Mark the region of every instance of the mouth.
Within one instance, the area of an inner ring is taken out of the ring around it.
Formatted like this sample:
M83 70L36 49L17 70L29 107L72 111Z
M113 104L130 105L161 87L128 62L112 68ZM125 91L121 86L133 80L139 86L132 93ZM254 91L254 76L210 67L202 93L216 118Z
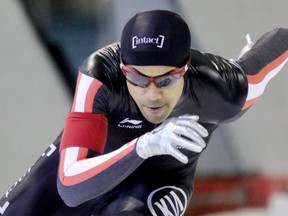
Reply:
M156 107L148 107L148 108L153 110L160 109L162 107L160 106Z
M150 112L156 114L154 113L158 113L162 111L163 107L164 106L146 106L146 109Z
M141 111L142 113L149 122L156 124L163 122L167 116L168 112L168 107L165 105L158 106L160 105L158 104L157 106L153 105L154 106L142 106L142 110Z

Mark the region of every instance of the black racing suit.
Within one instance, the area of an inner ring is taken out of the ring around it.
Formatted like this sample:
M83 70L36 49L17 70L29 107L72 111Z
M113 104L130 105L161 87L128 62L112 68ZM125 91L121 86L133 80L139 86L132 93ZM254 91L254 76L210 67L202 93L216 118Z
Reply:
M59 179L57 191L57 172L59 164L59 144L61 140L62 132L55 141L32 167L27 172L0 200L0 215L11 216L25 215L29 216L38 215L116 215L124 214L139 215L181 215L185 210L193 193L193 184L196 167L200 154L191 152L184 149L180 150L189 158L188 164L183 164L170 156L155 156L145 160L139 157L134 149L111 166L106 167L99 175L73 185L63 185ZM250 50L243 57L236 61L228 61L221 57L191 49L191 64L189 70L184 76L184 88L181 98L169 117L173 117L185 114L199 115L201 124L209 131L209 136L206 140L207 144L213 132L221 123L232 121L244 114L248 109L263 92L250 92L265 87L268 81L264 77L276 75L287 60L288 34L288 29L275 29L261 37ZM103 154L112 152L158 126L147 121L143 116L128 92L125 78L119 67L120 45L116 43L107 46L92 54L81 67L79 73L101 82L102 84L93 98L92 113L101 113L108 119L108 136ZM87 158L99 157L99 152L89 150ZM74 207L69 207L63 202L62 197L66 203ZM122 170L126 170L125 175Z

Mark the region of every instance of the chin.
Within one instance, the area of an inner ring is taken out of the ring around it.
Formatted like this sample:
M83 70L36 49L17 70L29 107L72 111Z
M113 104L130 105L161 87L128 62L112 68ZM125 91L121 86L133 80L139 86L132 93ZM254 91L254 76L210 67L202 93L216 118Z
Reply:
M158 116L144 115L145 118L147 118L145 119L151 123L155 124L159 124L163 122L167 119L167 116Z

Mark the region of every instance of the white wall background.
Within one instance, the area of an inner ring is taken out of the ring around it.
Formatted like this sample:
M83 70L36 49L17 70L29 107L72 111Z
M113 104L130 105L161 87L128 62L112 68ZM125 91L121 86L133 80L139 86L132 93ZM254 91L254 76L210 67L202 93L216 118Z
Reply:
M0 3L0 97L0 143L1 147L0 154L0 196L14 184L39 157L44 151L54 140L61 130L63 126L65 118L70 106L70 98L57 74L57 70L41 45L21 8L15 0L1 0Z
M55 67L41 46L16 0L0 0L0 65L1 69L0 84L0 135L1 139L0 164L0 196L28 169L54 139L62 128L65 118L70 106L70 98L57 75ZM284 0L219 0L215 1L207 0L177 0L182 4L182 8L175 8L173 1L114 0L116 1L104 1L106 8L111 14L110 19L106 20L109 24L106 30L115 28L112 34L106 35L103 45L119 39L121 29L127 20L138 10L156 8L169 9L177 11L183 10L182 16L186 19L201 50L207 52L221 55L227 58L236 58L245 43L245 36L248 32L254 40L267 31L279 26L288 27L288 1ZM216 134L200 161L198 172L206 174L226 172L256 171L265 174L280 175L288 173L288 146L287 142L288 134L287 112L288 106L287 65L277 77L272 80L265 93L255 106L243 117L235 123L221 127Z

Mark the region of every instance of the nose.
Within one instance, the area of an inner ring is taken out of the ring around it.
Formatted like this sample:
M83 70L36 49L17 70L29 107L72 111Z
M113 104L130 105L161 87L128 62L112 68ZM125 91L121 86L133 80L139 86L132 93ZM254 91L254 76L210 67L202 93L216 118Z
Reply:
M159 87L158 89L154 83L150 83L150 85L149 86L145 88L144 96L149 100L152 101L156 101L162 98L162 91Z

